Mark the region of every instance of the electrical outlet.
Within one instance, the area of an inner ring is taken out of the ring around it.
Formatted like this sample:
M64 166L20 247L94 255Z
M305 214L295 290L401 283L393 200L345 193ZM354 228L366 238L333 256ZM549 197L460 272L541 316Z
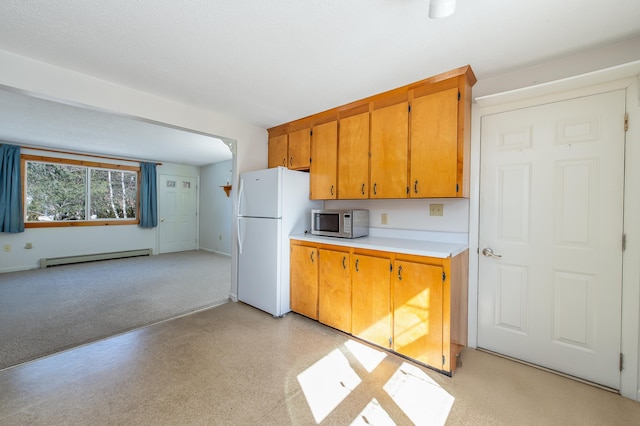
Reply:
M443 216L443 204L430 204L430 216Z
M30 242L28 242L26 243L24 248L27 249L32 249L33 247L32 243Z
M10 252L11 250L11 246L10 244L6 244L3 246L4 252Z
M381 216L381 224L385 225L388 224L388 214L384 213L382 213Z

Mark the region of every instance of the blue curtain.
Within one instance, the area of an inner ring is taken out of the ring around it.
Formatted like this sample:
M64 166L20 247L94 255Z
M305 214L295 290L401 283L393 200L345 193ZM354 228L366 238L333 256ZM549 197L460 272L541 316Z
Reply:
M22 204L21 175L20 158L20 147L6 144L0 145L0 232L17 233L24 232L24 222Z
M144 228L152 228L156 227L158 222L157 205L156 165L155 163L143 163L141 165L140 199L140 226Z

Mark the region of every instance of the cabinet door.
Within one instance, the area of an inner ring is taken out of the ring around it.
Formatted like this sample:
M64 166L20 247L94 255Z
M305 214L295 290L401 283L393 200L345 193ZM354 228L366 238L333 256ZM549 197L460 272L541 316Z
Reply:
M347 252L321 249L320 252L318 305L319 317L320 322L350 334L351 330L351 289L350 266L350 254Z
M456 197L458 189L458 88L452 88L447 90L416 98L412 101L411 116L411 160L410 197Z
M310 199L336 199L337 189L337 152L338 146L337 121L333 121L321 125L315 126L312 133L311 140L310 188Z
M391 263L390 258L376 257L354 253L352 263L352 334L372 343L390 349L390 340L392 335L391 318L391 274L390 269Z
M268 167L271 168L280 166L287 167L288 143L288 136L287 134L275 137L269 139L268 144Z
M318 249L314 247L303 246L299 245L291 245L290 268L290 298L291 310L300 314L318 320Z
M442 295L443 279L443 267L396 260L394 266L393 290L394 314L394 351L441 370L443 366L443 299Z
M369 196L369 113L367 112L346 118L340 120L339 133L338 164L338 198L343 199L367 199Z
M371 163L370 198L407 198L408 136L408 102L403 102L398 104L375 110L371 114Z
M291 169L309 169L310 151L310 129L306 128L301 130L289 133L288 142L288 150L289 160L288 167Z

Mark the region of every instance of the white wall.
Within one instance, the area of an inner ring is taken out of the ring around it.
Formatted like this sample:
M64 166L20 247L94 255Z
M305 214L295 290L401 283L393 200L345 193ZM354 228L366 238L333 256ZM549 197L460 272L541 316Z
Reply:
M200 210L199 214L200 232L199 246L202 249L224 254L231 255L231 231L233 223L233 212L232 199L226 195L221 186L231 182L232 174L232 161L228 160L202 167L200 181Z
M468 233L469 215L469 199L448 199L443 199L377 200L353 200L325 201L325 208L357 208L368 209L370 213L370 227L379 228L402 229ZM430 204L443 204L443 216L429 216ZM383 225L380 218L383 213L387 213L387 224Z

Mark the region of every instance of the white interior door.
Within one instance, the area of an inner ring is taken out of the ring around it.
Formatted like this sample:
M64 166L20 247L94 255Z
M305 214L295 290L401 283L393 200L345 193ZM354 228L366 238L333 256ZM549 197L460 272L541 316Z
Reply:
M160 175L160 182L158 188L159 214L159 252L164 253L197 249L197 178L180 176Z
M478 343L481 347L616 389L620 387L619 361L621 329L622 248L623 218L624 134L625 92L622 90L481 117L481 173L479 246Z

